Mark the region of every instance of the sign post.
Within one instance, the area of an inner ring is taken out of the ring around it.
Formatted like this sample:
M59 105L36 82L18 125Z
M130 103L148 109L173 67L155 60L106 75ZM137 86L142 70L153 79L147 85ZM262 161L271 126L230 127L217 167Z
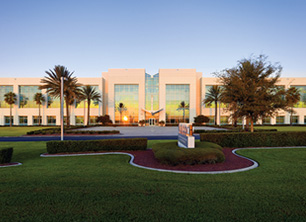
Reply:
M178 142L178 146L184 148L195 148L195 138L193 135L193 127L191 123L180 123L179 125Z

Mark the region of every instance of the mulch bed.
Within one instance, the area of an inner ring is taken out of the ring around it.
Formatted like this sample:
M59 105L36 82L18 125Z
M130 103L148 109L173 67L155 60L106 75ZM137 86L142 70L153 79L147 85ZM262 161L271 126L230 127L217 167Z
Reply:
M225 160L223 163L209 164L186 165L178 165L174 166L162 164L155 158L152 150L138 151L113 151L116 152L123 152L132 154L134 157L134 163L143 166L158 169L172 170L183 171L195 171L199 172L218 171L234 170L248 167L253 165L253 162L247 159L239 157L233 154L232 151L235 148L227 148L223 150L225 156ZM106 151L101 153L107 153ZM63 153L64 155L68 153ZM55 155L60 155L59 153ZM49 155L52 156L52 154Z

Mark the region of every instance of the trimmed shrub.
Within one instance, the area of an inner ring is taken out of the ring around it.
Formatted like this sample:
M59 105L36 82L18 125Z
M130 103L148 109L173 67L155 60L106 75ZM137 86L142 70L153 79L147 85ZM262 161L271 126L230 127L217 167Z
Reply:
M84 130L76 130L72 131L67 129L65 129L64 133L67 134L118 134L121 132L117 130L106 130L102 131ZM46 129L44 129L33 131L31 131L27 132L27 135L38 135L43 134L41 135L52 134L59 134L61 133L61 129L59 128L54 128L56 129L50 128Z
M203 115L199 115L196 117L194 117L194 123L197 124L202 125L204 123L208 123L209 121L209 117Z
M12 159L13 149L14 148L3 148L1 149L0 150L0 164L9 163L10 163L11 159Z
M236 129L226 130L227 129L221 130L204 130L198 129L194 130L194 133L216 133L233 132L247 132L241 128L234 128ZM254 132L275 132L278 130L276 129L254 129Z
M47 149L48 154L62 153L86 152L106 151L131 150L147 150L147 138L133 138L131 139L110 139L100 140L66 141L50 141L46 143Z
M154 144L152 149L154 153L155 158L159 160L161 163L165 164L176 165L180 164L191 165L197 164L216 163L223 162L225 159L224 155L222 151L222 147L216 144L208 142L196 142L195 144L196 148L181 148L177 146L176 142L167 142L165 143L160 143Z
M306 132L256 132L252 133L248 132L224 132L222 133L204 133L200 134L200 140L210 142L216 143L223 147L269 147L292 146L306 146Z

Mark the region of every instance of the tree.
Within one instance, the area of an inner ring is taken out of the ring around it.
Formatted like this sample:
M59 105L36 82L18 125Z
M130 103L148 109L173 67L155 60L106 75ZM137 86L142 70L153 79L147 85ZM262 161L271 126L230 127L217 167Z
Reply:
M43 95L41 94L43 93L36 93L34 96L34 100L38 106L39 110L39 116L38 125L41 125L41 111L40 107L45 101L45 99Z
M61 77L64 77L64 99L66 106L67 123L68 127L70 124L70 116L69 107L73 102L80 94L80 88L81 84L77 83L77 78L72 76L74 72L70 72L66 67L60 65L56 65L53 70L46 71L47 76L43 77L45 78L40 81L44 84L39 87L39 89L46 89L46 91L51 97L58 98L61 100Z
M183 110L183 122L185 122L185 110L189 110L189 104L186 104L183 100L179 105L177 109L177 111Z
M215 125L217 125L217 111L218 105L217 107L218 102L220 102L222 98L222 88L219 86L215 85L211 87L208 92L205 99L204 99L203 103L208 105L210 106L213 102L215 105Z
M233 112L232 117L238 118L239 117L246 117L247 123L251 122L251 132L254 132L254 123L261 117L273 116L278 110L287 108L288 104L284 99L286 92L280 87L276 85L279 79L282 68L281 66L273 65L269 62L265 62L268 57L261 55L257 58L243 59L239 61L237 66L231 69L227 69L220 73L216 74L220 81L223 85L224 89L222 101L228 104L228 110Z
M292 116L295 112L293 108L296 103L300 101L300 95L299 90L295 87L290 87L286 92L286 94L285 99L288 106L287 111L290 115L290 125L292 125Z
M127 109L123 103L119 103L117 107L115 108L119 111L120 115L120 118L119 123L121 123L122 117L122 113L127 110Z
M9 92L5 94L4 97L5 102L10 105L10 128L12 125L12 105L16 103L17 99L17 98L16 94L12 92Z
M81 87L81 92L82 96L86 101L87 99L87 107L88 105L87 114L87 125L89 125L90 115L90 105L92 100L95 101L101 102L101 97L100 93L97 92L95 88L89 85L88 85Z

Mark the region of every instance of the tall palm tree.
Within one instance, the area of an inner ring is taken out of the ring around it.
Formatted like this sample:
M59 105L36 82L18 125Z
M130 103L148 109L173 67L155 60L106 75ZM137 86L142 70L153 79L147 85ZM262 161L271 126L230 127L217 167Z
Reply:
M119 123L121 123L122 117L122 113L128 109L126 107L123 103L119 103L117 107L115 108L119 111L120 115L120 118Z
M12 125L12 105L16 103L17 99L17 98L16 94L12 92L9 92L5 94L4 97L5 102L10 105L10 128Z
M46 89L46 92L52 97L56 98L60 97L60 101L61 99L61 77L64 77L64 100L66 105L67 125L68 127L70 124L70 116L69 107L72 102L80 93L80 88L81 84L79 84L77 78L72 76L74 72L70 72L65 66L58 65L56 66L55 66L53 70L46 71L47 76L43 77L45 78L40 81L44 84L39 87L39 89Z
M204 99L203 103L209 105L211 105L213 102L215 105L215 125L217 125L217 105L220 100L221 102L223 90L222 89L220 86L214 85L209 89L205 99Z
M81 87L81 92L82 96L86 101L87 99L87 107L88 105L87 114L87 125L89 125L90 117L90 105L92 100L94 101L101 102L101 97L100 93L97 92L95 88L89 85L88 85Z
M189 104L186 104L185 101L182 101L179 105L177 109L177 111L183 110L183 122L185 122L185 110L189 110Z
M38 121L38 125L41 125L41 111L40 106L45 102L45 98L42 93L36 93L34 96L34 100L38 106L39 110L39 114L38 119L39 117Z

